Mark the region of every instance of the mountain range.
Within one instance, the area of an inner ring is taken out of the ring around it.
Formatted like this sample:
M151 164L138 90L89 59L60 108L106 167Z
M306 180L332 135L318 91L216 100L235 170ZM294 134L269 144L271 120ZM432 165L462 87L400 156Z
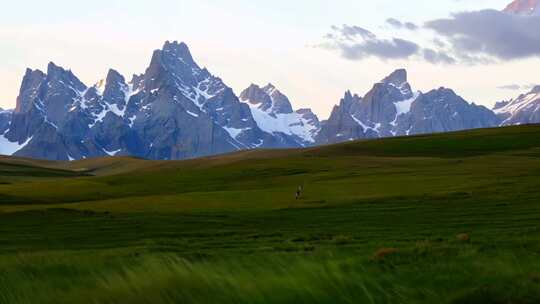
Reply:
M377 138L453 131L513 124L540 123L540 88L536 87L529 93L510 101L498 103L493 111L481 106L469 103L448 88L438 88L425 93L414 90L408 81L407 70L399 69L374 85L372 89L362 97L347 90L339 104L334 107L329 119L322 121L309 109L294 110L289 99L271 83L263 87L253 84L238 95L219 78L197 64L185 43L166 42L163 48L155 51L145 72L128 80L112 68L104 79L91 86L85 85L70 71L49 62L46 72L28 69L25 73L14 110L0 110L0 154L55 160L75 160L96 157L122 155L153 159L184 159L257 148L296 148L368 138Z

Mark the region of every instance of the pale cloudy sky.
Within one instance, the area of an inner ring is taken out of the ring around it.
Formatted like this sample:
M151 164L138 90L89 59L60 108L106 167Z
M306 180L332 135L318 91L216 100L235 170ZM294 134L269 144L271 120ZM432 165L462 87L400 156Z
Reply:
M369 31L386 42L396 38L414 42L423 49L431 46L439 34L423 29L414 31L393 27L385 20L392 18L420 26L435 19L448 18L453 13L491 8L499 10L505 7L511 0L411 0L407 1L385 0L276 0L270 1L248 0L104 0L83 1L62 0L28 0L5 3L0 13L0 102L0 107L13 108L25 67L44 69L49 61L70 69L89 86L104 77L109 68L115 68L129 78L131 74L143 72L149 62L152 51L161 47L165 40L183 41L188 44L197 62L221 78L238 93L252 82L260 84L273 83L289 96L295 107L310 107L324 119L347 89L362 95L376 82L397 68L408 68L411 86L423 91L442 86L450 87L469 101L490 106L496 101L517 95L520 91L501 88L505 86L527 85L540 82L536 69L530 67L540 65L540 60L535 57L511 58L478 64L462 61L452 64L430 63L422 56L404 57L390 51L391 59L357 53L347 56L326 37L329 33L342 32L343 25L356 26Z

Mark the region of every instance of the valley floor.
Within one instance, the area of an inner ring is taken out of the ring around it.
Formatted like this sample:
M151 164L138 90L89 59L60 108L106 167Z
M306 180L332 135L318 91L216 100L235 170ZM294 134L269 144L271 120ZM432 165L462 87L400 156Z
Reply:
M301 150L252 151L203 159L174 162L148 161L124 158L108 158L69 163L43 162L11 158L0 159L0 303L540 303L540 126L522 126L447 134L358 142ZM306 189L301 199L295 201L295 191L300 184Z

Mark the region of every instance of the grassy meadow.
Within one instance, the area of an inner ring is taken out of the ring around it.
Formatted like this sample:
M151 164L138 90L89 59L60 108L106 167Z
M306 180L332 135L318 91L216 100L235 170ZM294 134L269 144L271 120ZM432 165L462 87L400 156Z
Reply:
M307 149L250 151L186 161L149 161L123 157L86 160L68 163L29 160L6 157L0 158L0 303L456 303L540 303L540 126L535 125L355 142ZM306 189L301 199L295 200L295 191L300 184Z

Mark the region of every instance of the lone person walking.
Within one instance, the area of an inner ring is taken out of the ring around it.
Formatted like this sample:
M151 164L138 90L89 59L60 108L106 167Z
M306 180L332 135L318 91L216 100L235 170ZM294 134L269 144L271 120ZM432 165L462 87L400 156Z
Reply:
M296 193L296 200L300 199L302 194L303 194L303 186L298 186Z

